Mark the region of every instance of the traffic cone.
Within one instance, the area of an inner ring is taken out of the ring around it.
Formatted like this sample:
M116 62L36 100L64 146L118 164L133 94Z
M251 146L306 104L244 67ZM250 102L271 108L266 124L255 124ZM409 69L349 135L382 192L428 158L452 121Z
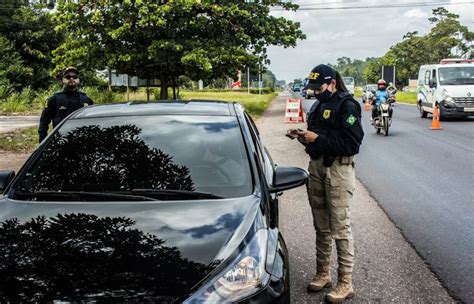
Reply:
M429 128L432 130L441 130L439 119L439 114L438 105L435 105L433 113L432 126Z
M364 105L364 109L366 112L370 112L371 111L371 107L369 101L366 101Z

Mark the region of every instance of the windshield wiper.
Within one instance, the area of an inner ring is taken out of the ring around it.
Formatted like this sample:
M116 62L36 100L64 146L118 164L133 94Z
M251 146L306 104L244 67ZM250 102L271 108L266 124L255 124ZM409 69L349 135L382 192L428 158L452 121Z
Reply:
M172 196L173 197L180 197L186 199L222 199L223 197L213 194L205 192L200 192L183 190L165 189L132 189L131 192L135 194L150 196L149 195L160 197Z
M82 201L81 198L93 198L110 201L112 200L129 201L155 201L156 199L149 197L144 196L127 194L106 192L95 192L73 191L47 191L29 192L17 191L13 194L15 199L19 198L42 198L43 200L48 198L51 199L56 199L60 198L65 199L78 200Z

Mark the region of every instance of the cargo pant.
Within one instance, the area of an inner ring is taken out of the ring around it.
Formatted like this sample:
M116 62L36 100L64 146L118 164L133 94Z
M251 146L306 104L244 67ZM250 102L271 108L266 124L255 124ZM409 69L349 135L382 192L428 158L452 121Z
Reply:
M338 271L344 273L352 273L354 258L354 253L353 240L350 223L350 207L355 187L355 177L353 165L343 165L336 158L331 167L324 167L322 157L318 159L310 161L309 168L310 177L307 188L310 205L312 210L314 225L316 232L316 255L318 264L329 264L332 247L332 239L335 239L338 261Z

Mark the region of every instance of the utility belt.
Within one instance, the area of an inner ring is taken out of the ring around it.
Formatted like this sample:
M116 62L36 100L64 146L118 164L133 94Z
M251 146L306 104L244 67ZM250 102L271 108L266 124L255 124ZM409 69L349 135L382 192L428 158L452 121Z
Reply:
M326 167L331 167L335 160L336 162L336 160L342 165L352 165L354 168L354 161L353 163L354 156L319 156L315 158L310 158L313 160L318 160L322 158L323 160L323 165Z

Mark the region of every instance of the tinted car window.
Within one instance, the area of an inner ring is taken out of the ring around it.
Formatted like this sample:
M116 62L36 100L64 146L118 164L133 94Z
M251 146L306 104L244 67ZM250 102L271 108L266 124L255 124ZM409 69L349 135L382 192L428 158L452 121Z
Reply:
M48 143L39 158L24 176L16 190L22 192L53 191L94 191L122 193L135 189L162 189L206 192L223 197L235 197L251 195L253 188L248 159L237 119L229 116L176 116L131 116L76 119L67 121Z

